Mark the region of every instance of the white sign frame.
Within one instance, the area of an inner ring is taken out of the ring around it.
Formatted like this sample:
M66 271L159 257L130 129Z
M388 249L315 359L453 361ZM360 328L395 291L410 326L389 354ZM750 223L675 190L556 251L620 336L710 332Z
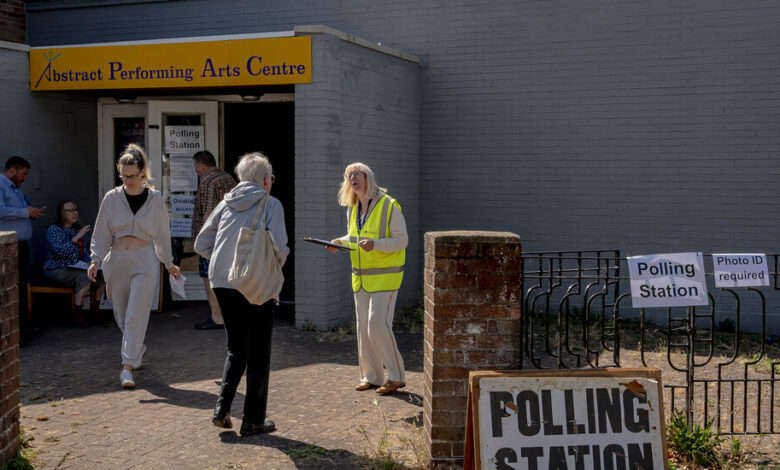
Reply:
M599 452L600 467L604 468L604 458L623 459L629 469L641 459L644 469L667 469L667 452L661 371L657 368L609 368L601 369L470 372L470 413L473 419L467 423L466 446L473 442L473 461L467 448L464 468L528 468L529 459L535 459L538 468L549 468L551 458L559 463L565 459L566 468L579 468L576 463L577 453L584 459L584 468L594 468L593 453ZM617 433L612 425L615 412L602 423L602 411L595 409L607 401L602 396L618 397L622 427ZM538 397L538 410L541 420L534 422L532 399L520 400L521 393L525 397ZM570 454L573 446L587 446L588 454L580 447ZM589 402L588 395L592 397L598 392L602 397ZM520 418L526 416L526 426L521 429ZM520 401L524 407L524 413L516 406ZM630 419L627 412L630 407L633 411ZM512 398L505 402L499 398ZM588 410L596 414L591 418ZM498 419L500 431L495 427ZM547 395L546 406L543 391ZM629 430L629 421L633 430Z

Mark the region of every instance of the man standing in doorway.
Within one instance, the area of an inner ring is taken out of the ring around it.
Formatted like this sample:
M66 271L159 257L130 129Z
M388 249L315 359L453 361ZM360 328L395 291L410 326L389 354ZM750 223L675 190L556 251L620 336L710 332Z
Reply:
M217 205L223 198L237 183L231 175L217 168L214 156L207 150L197 152L193 156L194 169L199 177L199 184L194 204L192 227L192 234L193 240L198 234L203 224ZM218 329L225 328L221 310L208 279L208 272L209 260L199 256L199 275L203 278L208 300L211 310L211 316L204 321L195 325L198 330Z
M29 241L32 235L32 227L31 220L45 215L45 207L39 208L31 206L29 199L22 193L20 188L26 179L31 167L30 163L22 157L12 156L6 161L3 173L0 177L0 231L15 231L18 243L18 280L19 316L20 320L27 317L22 314L27 308L27 270L29 262Z

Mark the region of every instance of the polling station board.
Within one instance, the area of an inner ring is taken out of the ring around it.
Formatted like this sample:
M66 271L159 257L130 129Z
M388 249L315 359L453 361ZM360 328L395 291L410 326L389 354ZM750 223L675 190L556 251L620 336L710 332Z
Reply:
M667 465L661 372L658 368L612 368L606 369L491 372L472 372L470 376L470 410L466 433L467 446L473 440L473 455L467 455L465 468L508 470L531 469L595 469L620 468L652 470L665 469Z

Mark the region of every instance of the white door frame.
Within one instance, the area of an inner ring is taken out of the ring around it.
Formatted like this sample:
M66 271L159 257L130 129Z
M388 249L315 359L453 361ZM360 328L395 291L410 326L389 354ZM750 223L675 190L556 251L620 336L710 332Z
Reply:
M163 151L162 118L163 114L202 114L206 115L205 124L205 139L204 144L207 150L213 154L218 162L220 153L219 136L219 103L215 101L160 101L150 100L147 104L147 151L153 176L162 179L162 155Z
M104 194L115 186L114 178L116 169L114 163L117 157L114 153L114 135L113 118L120 117L143 117L148 127L146 104L118 104L114 99L100 98L98 102L98 147L99 151L98 166L98 201L102 201ZM148 142L148 132L145 132L144 148Z

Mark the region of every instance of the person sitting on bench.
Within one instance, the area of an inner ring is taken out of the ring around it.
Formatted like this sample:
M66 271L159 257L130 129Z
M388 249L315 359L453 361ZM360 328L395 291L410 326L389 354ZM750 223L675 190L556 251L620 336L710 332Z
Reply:
M89 252L86 248L85 235L91 229L90 225L81 226L78 206L72 200L63 200L57 206L57 222L48 227L46 234L46 242L47 248L43 268L45 277L57 285L74 288L75 294L75 321L78 326L89 326L82 310L83 299L89 292L91 284L88 278L86 269L90 261ZM96 291L95 300L90 307L94 315L98 312L99 300L105 287L105 283L101 274L95 286Z

